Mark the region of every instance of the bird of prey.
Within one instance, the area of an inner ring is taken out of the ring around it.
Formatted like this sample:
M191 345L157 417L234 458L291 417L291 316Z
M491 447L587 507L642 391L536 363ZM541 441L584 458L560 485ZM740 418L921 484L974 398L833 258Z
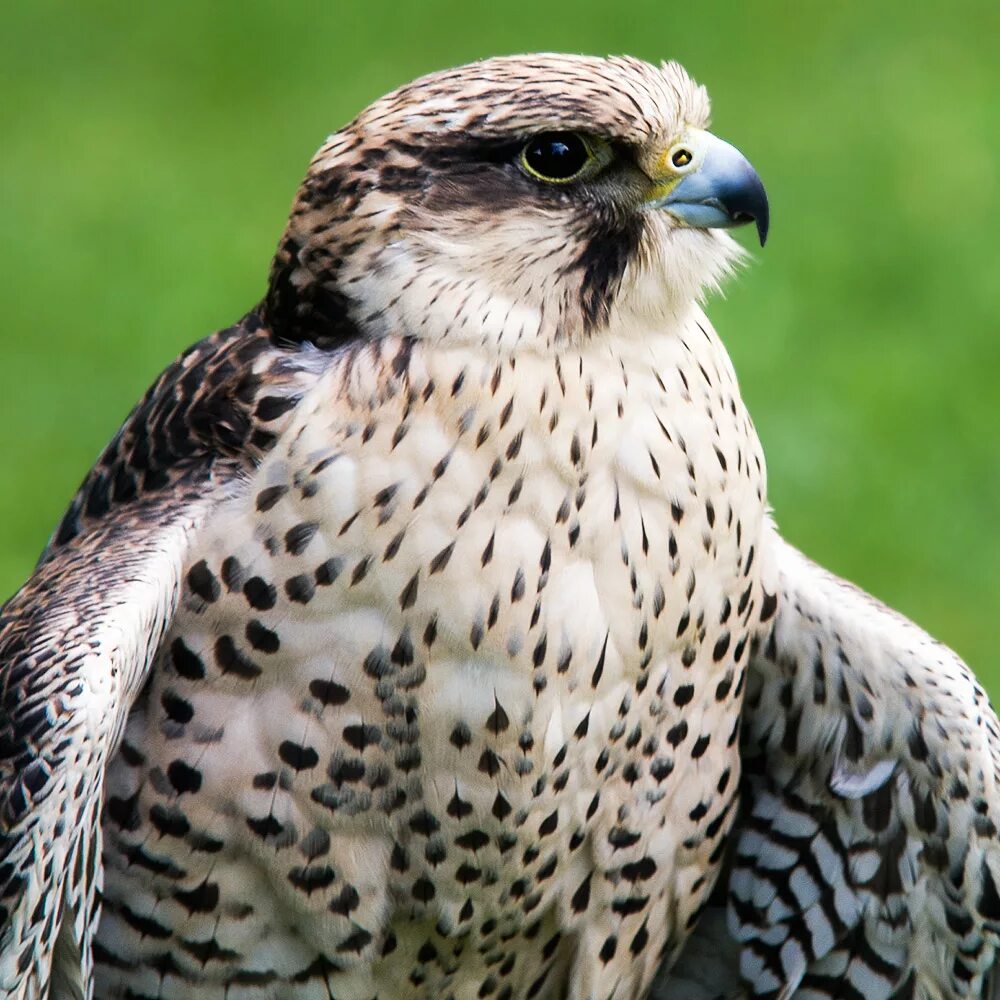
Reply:
M196 344L158 378L88 475L30 579L0 619L0 988L7 997L392 1000L398 998L627 1000L644 997L954 998L984 996L1000 930L997 720L966 665L907 621L809 562L779 538L768 512L764 458L726 352L698 304L740 258L726 228L752 221L763 243L769 214L762 182L741 153L708 131L708 96L678 65L557 55L496 58L421 78L373 104L320 148L297 195L262 301L233 326Z

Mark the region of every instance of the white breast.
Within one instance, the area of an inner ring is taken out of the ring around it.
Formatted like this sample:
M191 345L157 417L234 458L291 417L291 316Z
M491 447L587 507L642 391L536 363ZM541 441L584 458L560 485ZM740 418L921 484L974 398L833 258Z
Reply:
M702 316L694 313L680 334L606 336L557 356L488 357L470 348L428 351L392 342L358 349L317 386L243 495L218 515L189 570L185 601L143 708L134 713L126 740L144 759L115 765L112 794L139 795L139 830L108 829L110 854L123 857L169 814L175 831L144 847L171 865L139 893L129 865L109 863L108 903L147 906L171 933L211 933L249 969L272 968L287 976L336 949L360 995L406 995L399 978L430 935L443 940L493 920L500 949L541 917L551 933L517 941L525 978L550 934L561 930L569 943L545 957L584 990L612 968L608 939L650 942L628 954L628 975L646 983L665 940L677 941L711 883L739 775L732 742L742 674L761 601L761 566L753 547L763 525L765 485L759 447L724 352ZM201 915L176 902L176 886L207 880L219 887L219 904ZM112 916L109 946L137 957L152 947ZM455 962L469 982L488 974L484 949ZM213 853L192 850L192 838L221 845ZM376 961L392 931L399 951ZM209 975L192 955L191 974Z

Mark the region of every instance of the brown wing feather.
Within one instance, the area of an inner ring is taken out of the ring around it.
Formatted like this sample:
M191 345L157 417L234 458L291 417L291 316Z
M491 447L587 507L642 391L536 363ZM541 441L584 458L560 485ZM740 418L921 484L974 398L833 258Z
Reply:
M283 419L330 357L306 343L277 347L275 335L262 319L259 310L252 311L237 324L216 333L193 345L165 370L145 394L86 477L53 536L47 555L113 510L141 498L161 494L196 467L204 476L220 461L233 461L237 467L250 468L270 447L284 424Z

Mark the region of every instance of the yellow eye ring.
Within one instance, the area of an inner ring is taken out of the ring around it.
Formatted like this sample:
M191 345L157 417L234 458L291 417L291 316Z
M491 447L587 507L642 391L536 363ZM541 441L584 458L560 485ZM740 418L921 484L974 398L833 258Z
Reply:
M523 170L531 176L546 183L565 184L578 179L597 158L586 138L577 133L553 131L539 134L531 138L520 151L519 162Z
M664 158L670 169L678 173L684 173L693 168L695 160L695 152L689 144L681 142L670 149Z

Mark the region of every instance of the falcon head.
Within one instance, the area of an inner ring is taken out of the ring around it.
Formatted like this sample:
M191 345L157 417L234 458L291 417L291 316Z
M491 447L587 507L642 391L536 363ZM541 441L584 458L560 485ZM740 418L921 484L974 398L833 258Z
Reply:
M768 204L760 179L740 152L708 132L708 95L674 62L657 67L633 58L531 55L491 59L422 77L384 97L327 140L310 165L274 262L265 313L277 337L331 345L361 330L367 338L395 334L431 340L477 342L502 349L533 347L543 350L596 335L617 324L661 323L681 315L738 260L741 250L723 229L753 221L763 244L768 224Z

